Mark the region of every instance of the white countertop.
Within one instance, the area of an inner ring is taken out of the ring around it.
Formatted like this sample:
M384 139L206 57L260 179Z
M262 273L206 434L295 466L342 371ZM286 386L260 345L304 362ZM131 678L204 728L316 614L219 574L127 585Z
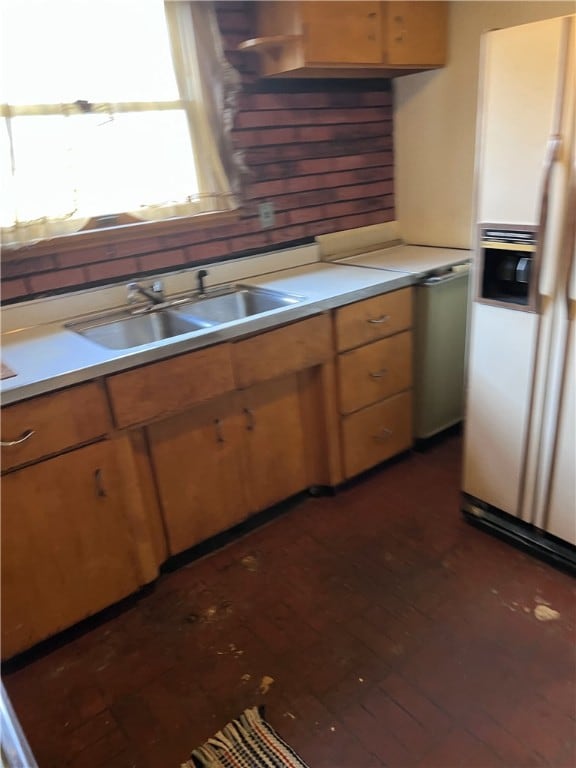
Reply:
M381 269L401 271L422 277L431 273L443 270L470 260L472 254L468 250L411 245L401 245L388 248L383 248L363 254L342 259L334 263Z
M326 311L338 306L411 284L411 277L394 272L368 270L352 266L337 266L326 263L316 263L244 280L243 284L259 286L301 295L305 298L296 305L273 310L241 320L230 322L125 350L107 349L64 327L62 320L41 325L13 330L2 335L2 360L18 375L2 380L0 391L4 405L91 379L207 346L269 329L279 325Z
M269 255L210 268L210 278L217 283L236 282L300 295L305 298L297 304L125 350L107 349L65 327L65 321L78 318L78 306L88 307L91 313L112 307L94 305L97 291L87 291L77 296L55 297L30 303L30 309L6 307L10 322L3 326L11 329L2 335L2 361L18 375L0 381L2 404L7 404L92 379L218 343L239 338L389 291L412 285L428 273L469 259L468 251L410 246L397 246L335 262L320 262L314 249L306 246L295 256L311 261L292 268L269 272ZM186 275L166 276L167 298L171 299L185 288L189 294L193 284L190 271ZM106 290L102 301L124 302L124 288L117 286ZM75 314L62 314L62 307L75 307ZM255 275L258 264L265 266L266 274ZM398 270L398 263L411 269Z

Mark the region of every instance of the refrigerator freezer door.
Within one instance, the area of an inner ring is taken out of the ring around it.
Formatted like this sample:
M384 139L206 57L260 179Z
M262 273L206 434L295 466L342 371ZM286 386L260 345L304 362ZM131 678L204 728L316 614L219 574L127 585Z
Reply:
M497 223L537 224L539 216L543 163L557 108L558 90L557 84L562 46L563 19L551 19L546 21L491 32L484 41L484 75L481 88L481 116L479 125L481 144L478 165L479 181L477 193L477 221Z

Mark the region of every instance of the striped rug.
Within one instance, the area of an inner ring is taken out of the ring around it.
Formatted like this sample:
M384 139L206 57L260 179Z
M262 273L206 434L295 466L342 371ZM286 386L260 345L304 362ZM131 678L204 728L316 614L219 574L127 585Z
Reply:
M190 760L181 766L181 768L308 768L301 759L276 733L262 717L258 708L246 709L240 717L226 725L222 730L200 747L193 751Z

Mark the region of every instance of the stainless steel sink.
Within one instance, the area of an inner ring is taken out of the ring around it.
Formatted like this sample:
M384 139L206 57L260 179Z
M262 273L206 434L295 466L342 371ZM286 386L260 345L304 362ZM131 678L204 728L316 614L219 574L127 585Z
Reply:
M242 285L236 286L192 299L189 303L183 303L174 309L178 314L197 322L203 322L213 324L219 324L241 319L283 307L295 305L303 300L302 296Z
M128 311L123 311L83 321L66 324L66 327L94 342L109 349L126 349L143 345L181 335L213 325L200 320L196 321L191 318L187 318L169 309L161 309L139 314Z
M236 285L231 287L216 289L205 295L176 299L159 306L133 310L122 310L89 319L67 323L65 327L104 347L111 349L129 349L177 336L266 312L277 308L290 306L302 301L304 297L248 286Z

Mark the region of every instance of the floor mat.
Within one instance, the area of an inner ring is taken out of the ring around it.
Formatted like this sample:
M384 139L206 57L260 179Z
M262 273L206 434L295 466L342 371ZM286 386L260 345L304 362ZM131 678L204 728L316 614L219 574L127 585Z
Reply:
M256 707L245 710L240 717L227 724L220 732L192 752L191 759L180 768L307 768L307 766L297 754L286 744L263 718L263 713Z

